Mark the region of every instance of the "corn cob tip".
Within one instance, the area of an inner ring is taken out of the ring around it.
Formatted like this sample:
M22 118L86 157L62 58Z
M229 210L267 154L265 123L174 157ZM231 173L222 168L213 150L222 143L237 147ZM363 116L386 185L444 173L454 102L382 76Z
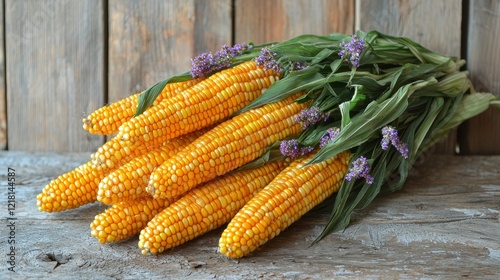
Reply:
M153 185L154 184L149 183L148 184L145 189L147 193L153 197L157 197L158 196L158 192L156 192L156 190Z
M91 231L91 235L97 239L101 243L117 242L128 238L135 234L139 233L153 217L174 201L173 200L153 199L149 197L134 200L119 202L114 204L102 213L95 216L94 219L90 225Z
M113 201L112 196L111 190L108 190L104 191L101 187L98 187L97 200L98 201L107 205L111 205ZM102 184L100 182L100 184L99 186Z

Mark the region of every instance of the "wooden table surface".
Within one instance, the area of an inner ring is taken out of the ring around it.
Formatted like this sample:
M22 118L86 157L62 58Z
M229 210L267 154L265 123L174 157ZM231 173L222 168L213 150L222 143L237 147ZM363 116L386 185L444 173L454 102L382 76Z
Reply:
M89 223L106 207L97 203L61 213L41 213L36 208L36 196L50 180L88 160L89 154L69 154L10 152L0 152L2 191L2 215L4 222L1 232L2 279L6 275L8 279L241 279L349 279L353 278L372 279L455 279L461 277L471 279L500 279L500 156L429 156L418 162L404 188L399 192L377 198L369 207L356 213L350 225L345 231L332 234L314 246L310 246L325 224L329 213L308 214L266 245L254 253L240 260L227 259L217 252L220 228L188 243L156 256L142 256L137 246L137 236L122 242L106 245L99 244L90 234ZM16 172L15 209L12 217L8 211L7 173L10 166ZM15 239L15 272L10 272L9 255L11 239ZM12 220L16 224L13 232L8 228Z

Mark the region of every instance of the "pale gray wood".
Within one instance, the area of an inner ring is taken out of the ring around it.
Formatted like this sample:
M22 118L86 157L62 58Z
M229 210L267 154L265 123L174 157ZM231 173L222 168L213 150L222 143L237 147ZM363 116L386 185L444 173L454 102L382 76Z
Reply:
M7 70L8 141L10 150L41 151L93 151L104 141L103 137L89 135L82 127L82 118L92 110L103 105L104 90L104 48L103 1L56 1L6 0L5 23Z
M324 35L337 32L351 34L354 29L354 1L345 1L337 0L333 1L323 0L287 0L271 1L261 0L253 1L250 5L248 1L235 0L235 38L236 42L247 42L251 41L257 44L285 40L300 35L308 33L319 35Z
M470 2L469 15L469 26L467 42L467 68L470 72L471 78L477 91L482 91L491 92L500 98L500 70L499 66L500 54L500 39L498 35L500 32L500 0L486 1L481 1L475 0ZM460 140L463 153L468 154L500 154L500 109L492 108L489 110L465 123L460 130Z
M204 51L214 51L218 49L224 44L231 44L231 32L232 24L230 0L214 1L193 0L185 1L178 0L172 1L137 1L129 0L125 1L111 0L109 4L109 74L108 78L109 92L108 102L113 102L133 94L144 90L158 82L178 73L189 71L191 58Z
M498 279L500 275L500 183L500 156L438 156L424 157L417 162L407 183L401 191L378 198L367 208L356 213L351 224L345 231L332 234L316 245L310 246L328 219L328 212L310 213L304 217L256 252L240 260L229 260L217 252L220 229L157 256L142 256L137 246L137 236L117 244L102 245L90 236L89 224L105 207L96 203L60 213L41 213L36 208L36 196L51 179L87 161L88 153L66 154L14 152L0 152L0 180L6 183L7 167L15 168L17 184L16 193L16 252L17 274L8 273L6 261L1 262L2 274L11 279L138 279L343 279L347 278L376 279L456 279L464 276L473 279ZM2 227L2 252L6 251L6 232Z
M434 51L440 52L446 55L460 57L461 43L462 1L452 0L437 1L429 0L404 0L400 1L386 0L357 0L358 7L356 16L357 20L356 27L364 31L376 30L387 34L407 37ZM446 140L439 143L434 149L436 153L452 154L456 153L457 135L456 131L452 131Z
M365 31L369 31L373 29L393 35L402 36L406 36L428 48L451 56L460 56L461 42L462 2L454 0L435 1L431 0L404 0L400 1L384 0L357 0L357 5L359 5L357 17L359 21L359 28Z

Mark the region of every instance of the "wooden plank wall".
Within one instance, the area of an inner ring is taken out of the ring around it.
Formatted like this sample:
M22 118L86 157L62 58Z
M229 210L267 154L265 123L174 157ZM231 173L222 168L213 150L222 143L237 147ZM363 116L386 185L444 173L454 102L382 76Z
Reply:
M487 1L481 0L471 0L469 10L468 33L466 53L467 53L468 69L470 71L471 79L477 91L485 91L492 92L500 97L500 36L500 0ZM500 154L500 110L491 108L488 111L468 121L459 128L459 139L462 152L466 154Z
M8 148L14 150L39 151L93 151L102 141L102 137L96 137L84 132L81 126L81 120L85 113L103 105L105 91L104 84L106 76L104 72L104 1L59 1L6 0L5 4L6 74Z
M105 141L104 137L90 135L82 129L81 117L106 103L112 102L139 91L172 74L188 70L189 58L201 52L215 50L225 43L279 41L304 33L326 34L334 32L351 33L360 28L364 30L376 29L390 34L407 36L430 48L450 55L463 56L469 61L468 68L478 89L492 91L500 97L498 61L500 49L498 36L499 26L500 0L446 0L442 1L422 0L275 0L271 1L215 0L164 1L158 0L3 0L1 5L4 28L0 28L1 36L5 43L0 45L0 148L31 151L94 151ZM462 127L437 148L438 153L454 153L458 142L463 153L500 154L500 130L492 129L500 120L500 112L491 110Z

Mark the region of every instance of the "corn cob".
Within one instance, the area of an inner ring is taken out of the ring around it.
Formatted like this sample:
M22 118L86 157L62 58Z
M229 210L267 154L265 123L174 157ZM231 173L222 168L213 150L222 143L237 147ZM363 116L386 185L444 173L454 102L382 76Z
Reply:
M154 216L170 204L174 200L162 199L154 199L150 197L144 197L139 199L121 202L114 204L102 213L95 216L94 221L90 224L91 234L93 237L97 238L100 243L117 242L128 238L140 232Z
M230 171L262 155L269 145L290 135L298 133L302 130L301 124L294 121L295 118L302 109L306 108L308 104L300 104L293 101L303 93L299 93L279 102L272 103L243 113L217 126L199 138L175 155L166 161L152 173L148 186L147 191L155 197L173 197L181 195L198 185Z
M117 132L120 125L132 118L138 106L138 100L140 93L137 93L117 101L106 106L101 107L82 120L83 122L83 128L93 134L109 135ZM153 105L156 105L163 100L171 97L192 86L200 81L202 79L195 79L184 82L172 83L167 84L155 100Z
M98 149L92 157L95 165L99 166L103 165L113 169L117 157L132 156L135 151L157 146L166 141L182 135L216 123L245 106L279 78L279 74L269 70L265 71L253 62L246 62L232 68L221 71L202 81L172 98L165 99L157 105L149 108L142 114L132 119L120 126L118 134Z
M283 161L270 163L256 169L237 172L220 177L192 190L154 217L141 232L138 245L144 255L149 252L155 254L184 243L211 230L219 227L228 222L248 200L269 183L287 164Z
M91 161L81 165L73 170L61 175L47 184L43 189L41 193L37 195L37 205L40 211L51 212L56 212L79 207L88 203L95 202L96 198L99 181L107 175L108 171L94 167Z
M345 175L349 161L350 153L346 151L332 158L316 164L306 165L314 154L294 161L284 170L267 186L250 200L234 217L223 232L219 241L219 251L230 258L240 258L250 253L277 235L319 203L338 190Z
M98 187L97 200L106 204L110 204L126 200L133 200L148 195L145 191L150 175L154 169L183 148L207 131L207 129L202 129L176 138L166 142L161 146L141 156L135 158L115 170L102 179Z
M119 129L117 137L123 140L140 141L154 145L158 140L162 142L221 121L246 105L257 97L279 77L277 73L270 70L266 71L262 68L257 66L255 62L246 62L231 68L218 72L190 88L171 98L163 100L156 106L151 107L140 115L123 124Z

